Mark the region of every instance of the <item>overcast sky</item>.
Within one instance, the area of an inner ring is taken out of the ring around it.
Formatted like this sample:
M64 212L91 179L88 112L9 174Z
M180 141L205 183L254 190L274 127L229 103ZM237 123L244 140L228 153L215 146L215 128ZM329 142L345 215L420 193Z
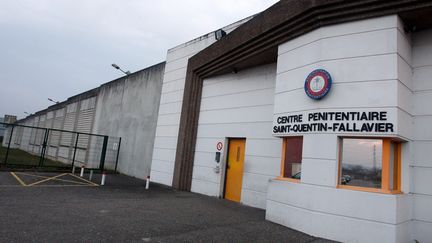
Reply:
M48 98L61 101L81 92L97 87L101 84L122 76L120 72L110 67L113 62L124 68L133 72L165 60L167 49L264 10L278 0L105 0L0 0L0 115L13 114L21 118L25 116L24 112L32 113L51 105Z

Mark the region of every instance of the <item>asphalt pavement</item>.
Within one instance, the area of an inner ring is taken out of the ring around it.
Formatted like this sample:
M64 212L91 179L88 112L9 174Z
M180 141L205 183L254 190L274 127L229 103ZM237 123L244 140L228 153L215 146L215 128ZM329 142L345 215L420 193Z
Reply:
M265 211L225 200L193 193L177 191L159 184L151 184L150 190L145 190L144 181L121 175L107 175L107 185L99 187L100 175L94 175L91 181L73 175L57 173L0 172L0 242L300 242L330 242L270 222L265 220Z

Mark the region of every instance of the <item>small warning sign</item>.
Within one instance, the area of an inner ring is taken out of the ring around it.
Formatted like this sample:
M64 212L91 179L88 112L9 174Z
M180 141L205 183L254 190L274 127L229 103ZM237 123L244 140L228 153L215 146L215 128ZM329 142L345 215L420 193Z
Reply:
M222 142L218 142L216 147L218 151L221 151L223 147L223 143Z

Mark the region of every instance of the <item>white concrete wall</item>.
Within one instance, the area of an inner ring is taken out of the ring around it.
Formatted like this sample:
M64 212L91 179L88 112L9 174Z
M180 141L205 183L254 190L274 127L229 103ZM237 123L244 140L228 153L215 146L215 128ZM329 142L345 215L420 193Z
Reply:
M235 74L228 74L210 78L204 80L196 146L191 191L213 196L223 196L224 173L215 173L214 168L218 165L215 161L216 146L218 142L224 142L224 152L227 148L226 138L246 138L245 157L241 196L241 202L254 207L265 208L267 185L269 179L274 178L279 174L281 151L282 145L280 139L272 137L271 133L274 96L274 88L276 76L276 64L271 64L241 71ZM222 157L220 167L222 171L225 166L226 158Z
M404 195L390 195L337 189L333 187L319 186L306 183L288 183L284 181L272 180L269 186L267 206L266 217L267 219L309 234L343 242L409 242L410 211L404 210L410 206L410 199ZM397 238L399 232L405 231L402 237Z
M159 100L161 91L164 68L164 63L160 63L137 72L125 77L103 85L100 88L97 104L93 133L99 134L103 134L122 138L118 164L118 168L119 172L142 179L146 178L150 173L150 168L152 156ZM113 147L114 143L110 143L109 149ZM115 159L114 160L111 169L114 169ZM108 167L108 156L105 162Z
M412 163L410 164L412 171L412 187L414 216L413 223L413 238L421 242L430 242L432 238L432 157L430 154L432 147L432 82L432 29L431 29L412 34L412 43L413 45L412 52L413 84L414 122L414 138L412 152Z
M173 177L175 156L177 145L177 140L179 128L181 110L188 59L203 49L207 47L216 41L213 32L168 50L167 56L158 116L151 171L151 180L155 182L171 186ZM228 33L236 28L243 23L249 20L249 18L237 22L223 28Z
M389 111L396 128L395 132L387 135L395 136L409 141L412 136L412 118L410 65L411 57L409 38L405 36L401 23L397 16L390 16L380 18L365 20L320 28L283 44L279 46L274 115L291 114L298 112L339 110L348 111L359 111L380 110ZM310 234L345 242L408 242L410 238L411 208L409 190L409 159L403 159L403 189L405 193L400 195L391 195L336 189L338 172L338 136L353 135L348 133L320 132L313 132L303 135L302 183L282 181L272 181L269 185L266 216L267 219ZM305 79L310 72L321 67L331 73L333 80L333 88L323 100L315 101L306 96L303 88ZM409 144L405 143L402 148L409 153ZM360 134L369 136L378 134Z

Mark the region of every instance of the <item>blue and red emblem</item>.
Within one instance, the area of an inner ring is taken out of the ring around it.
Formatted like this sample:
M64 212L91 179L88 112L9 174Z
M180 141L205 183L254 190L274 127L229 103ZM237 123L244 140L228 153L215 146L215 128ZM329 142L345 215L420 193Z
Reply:
M322 69L317 69L313 71L307 76L307 77L305 81L304 88L307 95L311 98L317 100L322 99L330 91L332 84L332 79L330 75L326 70Z

